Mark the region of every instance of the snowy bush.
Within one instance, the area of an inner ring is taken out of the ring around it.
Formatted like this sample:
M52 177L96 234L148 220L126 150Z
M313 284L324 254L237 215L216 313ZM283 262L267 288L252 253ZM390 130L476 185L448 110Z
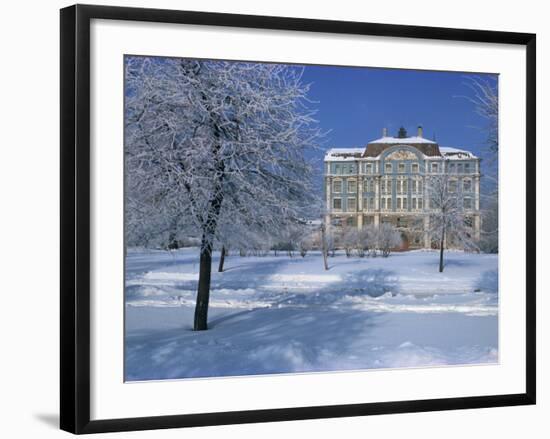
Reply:
M356 249L359 256L363 257L370 254L373 250L376 251L376 245L378 233L377 229L373 225L368 225L363 228L357 232Z
M350 257L355 249L357 248L358 234L357 228L349 227L344 228L340 237L340 246L345 250L346 257Z
M388 257L392 249L397 248L401 243L401 234L393 225L384 223L379 226L377 237L377 245L382 254L383 257Z

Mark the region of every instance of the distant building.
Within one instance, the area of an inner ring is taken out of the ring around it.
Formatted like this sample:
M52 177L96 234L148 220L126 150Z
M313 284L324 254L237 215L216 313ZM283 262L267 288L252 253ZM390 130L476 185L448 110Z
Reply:
M362 148L334 148L327 152L324 161L324 187L327 210L325 219L327 226L335 228L352 227L360 228L369 224L391 223L402 231L403 248L428 248L437 246L428 233L431 208L425 180L430 176L446 172L450 175L450 190L460 197L466 220L472 229L472 237L479 239L480 227L479 193L480 181L480 159L467 150L439 146L437 142L423 138L423 129L419 126L417 136L408 137L404 128L400 129L396 137L389 137L385 128L381 138L372 141Z

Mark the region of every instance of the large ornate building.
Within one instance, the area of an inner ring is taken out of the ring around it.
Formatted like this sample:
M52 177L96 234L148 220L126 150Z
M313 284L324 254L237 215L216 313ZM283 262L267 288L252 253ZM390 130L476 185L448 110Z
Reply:
M470 152L460 149L439 146L437 142L423 138L423 128L419 126L417 136L409 137L402 127L396 137L389 137L385 128L382 137L369 143L364 148L335 148L328 151L325 157L325 197L327 205L326 223L332 228L349 227L361 228L369 224L376 226L382 223L391 223L402 231L403 248L428 248L436 245L429 232L430 215L435 207L430 205L427 182L430 176L445 173L449 175L449 191L459 197L467 224L472 230L472 237L479 239L480 227L479 195L480 179L480 159Z

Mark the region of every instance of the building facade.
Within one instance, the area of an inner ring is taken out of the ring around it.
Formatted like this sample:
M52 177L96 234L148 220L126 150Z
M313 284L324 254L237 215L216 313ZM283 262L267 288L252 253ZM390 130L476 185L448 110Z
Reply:
M384 128L382 137L369 143L364 148L333 148L326 153L324 161L324 190L327 207L325 221L328 228L339 229L352 226L360 229L366 225L378 226L383 223L390 223L401 231L404 248L433 248L438 245L436 238L429 235L429 223L434 207L430 205L427 183L430 176L447 173L449 180L449 191L459 197L464 216L474 238L479 239L480 229L479 189L480 185L480 159L470 152L461 149L439 146L437 142L423 138L423 127L418 127L417 135L409 137L402 127L396 137L389 136Z

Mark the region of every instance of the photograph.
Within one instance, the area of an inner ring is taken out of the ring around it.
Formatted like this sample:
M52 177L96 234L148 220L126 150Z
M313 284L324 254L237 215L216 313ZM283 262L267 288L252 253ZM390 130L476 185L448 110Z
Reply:
M198 59L125 54L124 61L124 193L125 284L124 291L124 381L137 381L436 367L479 366L499 363L498 178L499 112L498 73L437 71L355 66L291 64L245 60Z

